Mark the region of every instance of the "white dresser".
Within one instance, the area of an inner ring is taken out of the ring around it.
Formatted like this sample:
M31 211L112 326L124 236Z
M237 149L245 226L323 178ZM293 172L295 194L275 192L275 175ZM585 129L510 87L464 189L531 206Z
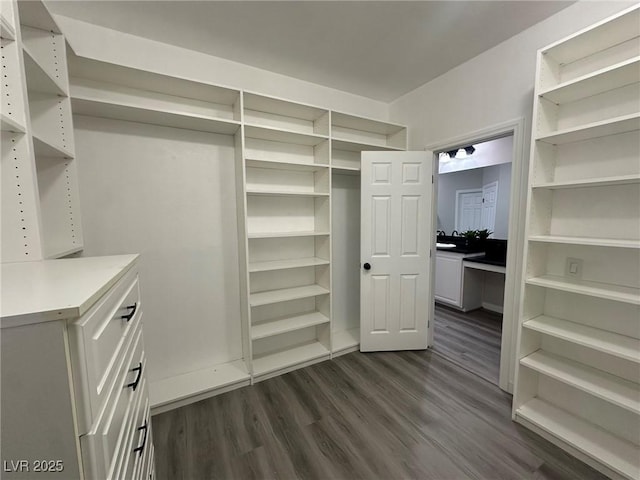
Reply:
M1 356L2 479L23 478L154 479L153 449L146 375L146 360L143 337L143 309L138 282L137 255L113 256L2 264Z

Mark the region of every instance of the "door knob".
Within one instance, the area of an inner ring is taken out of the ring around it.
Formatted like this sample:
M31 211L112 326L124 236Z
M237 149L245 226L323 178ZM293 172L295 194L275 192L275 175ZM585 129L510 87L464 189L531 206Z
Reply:
M368 271L369 269L370 271L371 267L370 263L364 263L363 268Z

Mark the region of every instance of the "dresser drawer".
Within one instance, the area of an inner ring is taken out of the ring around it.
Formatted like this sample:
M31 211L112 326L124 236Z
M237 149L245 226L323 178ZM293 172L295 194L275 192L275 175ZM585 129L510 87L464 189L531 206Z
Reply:
M152 480L153 476L154 460L155 453L153 444L150 444L147 451L147 455L144 462L144 466L139 477L140 480Z
M140 300L137 271L133 269L126 274L89 312L70 325L69 330L70 343L76 348L72 348L72 367L78 395L79 429L81 434L88 432L104 404L106 396L122 362L125 349L140 317L142 306Z
M82 455L85 466L91 465L93 478L118 478L119 468L118 464L126 445L130 440L131 425L135 422L138 415L137 405L141 398L147 398L145 375L146 360L142 335L142 322L138 321L131 344L125 355L125 360L122 364L115 381L108 390L106 404L88 434L81 436Z
M137 427L140 429L144 426L146 433L146 439L144 430L138 434L138 438L137 447L141 449L139 452L135 452L135 463L132 478L137 479L143 478L152 445L151 437L152 438L150 411L150 406L147 398L142 409L142 419L141 426Z
M134 402L134 406L135 415L133 415L131 423L127 426L128 432L128 438L122 450L118 452L119 457L118 462L118 472L117 479L133 480L136 476L136 472L139 466L141 460L151 443L151 435L150 426L146 413L149 408L149 401L144 389L146 389L146 379L143 379L142 390Z

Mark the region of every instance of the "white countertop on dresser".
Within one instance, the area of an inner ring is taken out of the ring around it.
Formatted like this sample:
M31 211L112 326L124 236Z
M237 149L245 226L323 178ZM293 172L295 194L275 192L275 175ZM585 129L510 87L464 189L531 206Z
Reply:
M98 257L87 257L2 264L0 282L1 295L0 312L1 321L0 326L4 328L65 318L80 317L128 271L139 255L138 254Z

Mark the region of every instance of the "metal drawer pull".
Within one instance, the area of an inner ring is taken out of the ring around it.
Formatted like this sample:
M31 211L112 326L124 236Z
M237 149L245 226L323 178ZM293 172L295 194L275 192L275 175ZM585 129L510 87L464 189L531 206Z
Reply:
M142 426L137 428L137 431L144 430L144 435L142 445L133 449L134 452L138 452L141 457L146 444L148 431L148 426L147 422Z
M140 381L142 374L142 364L143 363L139 362L139 365L131 370L132 371L138 371L137 376L134 382L127 384L127 387L132 387L133 391L135 391Z
M123 307L128 310L131 310L131 312L127 314L120 317L120 318L126 320L128 323L135 314L137 309L137 303L135 303L131 306Z

